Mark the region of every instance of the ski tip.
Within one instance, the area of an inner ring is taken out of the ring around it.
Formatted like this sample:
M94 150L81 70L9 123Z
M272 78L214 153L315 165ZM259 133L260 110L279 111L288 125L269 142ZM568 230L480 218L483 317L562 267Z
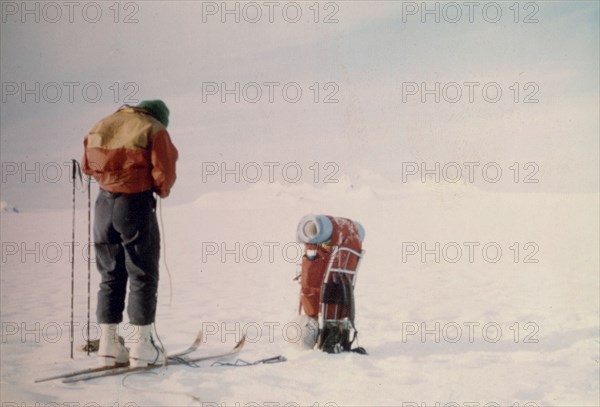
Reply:
M192 346L196 346L196 347L202 344L203 331L201 329L198 333Z
M246 336L244 335L236 345L234 348L234 350L240 350L244 345L246 340Z

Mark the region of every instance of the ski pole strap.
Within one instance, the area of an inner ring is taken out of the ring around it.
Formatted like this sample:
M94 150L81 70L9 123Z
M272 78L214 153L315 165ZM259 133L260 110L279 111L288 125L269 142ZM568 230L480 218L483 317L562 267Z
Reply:
M211 366L228 366L239 367L252 366L260 364L268 364L281 363L287 361L286 357L279 355L274 357L258 360L254 362L249 362L241 359L237 359L234 363L228 362L222 362L218 361L214 362Z

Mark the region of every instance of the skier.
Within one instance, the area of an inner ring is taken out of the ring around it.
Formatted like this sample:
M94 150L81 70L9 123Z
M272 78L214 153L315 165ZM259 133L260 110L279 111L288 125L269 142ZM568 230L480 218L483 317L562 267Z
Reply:
M152 325L155 320L159 274L160 239L156 213L156 194L163 199L168 196L176 178L176 163L178 152L166 130L169 120L169 110L162 100L146 100L135 106L124 105L114 113L98 122L85 137L82 170L98 182L100 189L95 205L94 228L94 242L97 268L102 278L98 292L97 317L101 330L98 357L100 365L107 366L129 362L131 366L142 366L163 361L165 357L152 340ZM127 310L130 322L133 326L132 345L129 352L119 340L117 326L122 321L128 280L129 284L129 296Z

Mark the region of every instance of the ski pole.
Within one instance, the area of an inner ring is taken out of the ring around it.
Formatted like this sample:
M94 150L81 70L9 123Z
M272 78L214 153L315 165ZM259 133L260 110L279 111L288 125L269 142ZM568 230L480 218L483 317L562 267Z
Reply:
M72 189L73 193L72 200L72 234L71 257L71 304L70 312L71 310L70 319L70 358L73 359L74 357L73 352L74 342L74 273L74 268L75 234L75 214L76 208L75 203L76 189L75 185L76 181L76 177L77 169L76 171L77 161L73 159L72 162L73 166L72 177L73 188Z
M87 295L88 293L87 302L87 355L90 356L90 311L91 303L90 299L91 295L91 233L91 176L88 176L87 188L88 202L88 237L87 260L87 270L88 274L87 279Z

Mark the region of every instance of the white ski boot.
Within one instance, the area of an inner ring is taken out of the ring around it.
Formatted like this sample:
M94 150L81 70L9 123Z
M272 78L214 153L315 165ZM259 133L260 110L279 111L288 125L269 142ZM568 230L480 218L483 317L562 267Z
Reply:
M120 340L117 332L118 328L118 324L100 324L100 330L101 330L99 343L98 354L97 358L100 366L110 366L127 363L129 358L128 351Z
M159 364L164 363L165 359L164 353L160 348L156 346L152 338L152 324L149 325L139 326L134 326L134 332L132 336L131 347L129 353L129 361L131 367L143 367L152 364Z

